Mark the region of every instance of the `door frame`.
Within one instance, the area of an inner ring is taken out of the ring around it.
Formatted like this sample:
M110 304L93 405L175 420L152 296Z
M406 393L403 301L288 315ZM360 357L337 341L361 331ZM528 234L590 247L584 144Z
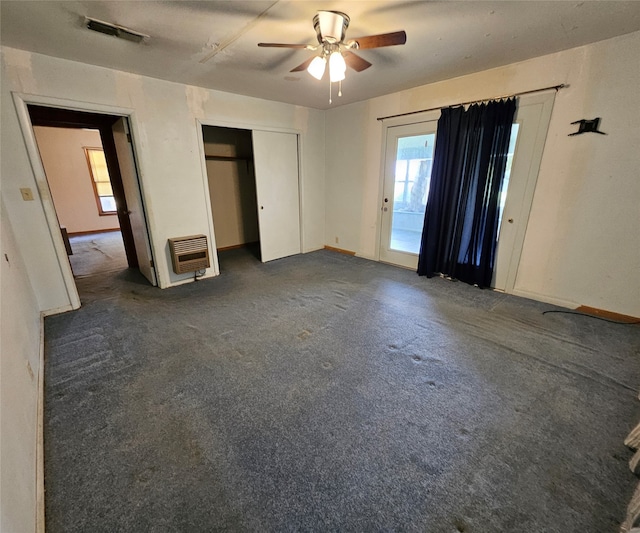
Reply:
M128 266L135 269L138 265L131 225L129 219L127 202L118 159L112 131L113 124L120 118L112 115L105 115L45 106L34 106L30 104L28 108L32 126L40 126L58 128L68 127L73 129L84 128L93 128L99 131L101 142L101 147L104 153L111 185L117 208L116 213L125 247Z
M384 184L387 164L388 138L389 129L400 126L409 126L420 123L437 121L441 114L441 110L437 109L420 113L416 113L410 116L396 117L384 120L382 124L382 146L380 166L380 177L378 185L378 205L376 221L376 236L375 253L374 257L376 261L381 262L382 215L384 204Z
M49 232L65 287L72 309L78 309L81 305L78 291L59 226L57 215L41 157L38 148L29 112L28 105L36 105L67 110L124 117L128 118L132 139L132 146L138 167L138 185L144 206L150 205L142 183L143 168L136 147L136 138L140 138L135 113L132 109L93 103L16 92L12 92L13 100L29 159L32 168L40 202L42 206ZM145 215L147 222L152 258L154 251L152 234L150 229L152 225L149 216L149 209L145 208Z
M390 242L393 229L393 223L395 208L395 169L397 162L397 146L400 138L423 135L437 135L437 120L426 120L409 124L393 125L387 126L385 130L387 138L385 144L386 150L382 192L382 200L380 206L380 228L379 261L413 270L417 270L418 255L410 252L388 248L389 244L383 245L382 238L388 236ZM388 211L389 207L392 211L385 220L384 213ZM413 131L398 132L397 128ZM390 196L392 200L390 204L386 201ZM392 192L388 192L387 188L393 188ZM433 127L427 128L427 124Z
M506 285L503 292L518 295L519 291L515 287L523 247L540 168L547 137L549 125L557 91L550 90L535 94L520 96L514 122L518 122L518 111L521 107L537 105L542 106L532 151L532 156L528 166L528 175L524 177L526 181L525 192L520 213L521 219L509 258L509 264ZM386 164L388 129L393 127L431 121L439 118L441 111L437 109L428 112L385 120L383 124L383 147L381 159L379 187L377 222L376 259L380 262L380 255L382 228L382 210L384 195L384 184ZM508 206L508 197L505 206L505 214Z
M268 125L201 118L196 118L196 132L201 165L203 192L208 221L210 239L208 239L210 248L209 252L213 262L214 275L220 275L219 263L216 245L212 211L211 207L209 186L204 145L203 126L248 130L249 132L258 131L295 134L297 138L298 150L298 190L300 237L300 249L303 254L305 240L304 233L303 214L305 209L303 192L305 183L302 164L304 145L302 131L294 128L286 128Z
M531 157L527 160L521 161L517 160L518 150L522 142L523 134L522 129L518 135L511 171L510 185L514 177L514 171L517 163L523 174L519 179L523 186L523 193L520 205L515 208L513 202L509 205L509 197L508 190L501 226L505 226L507 219L515 215L519 216L511 249L508 256L504 256L505 262L504 288L491 288L509 294L517 294L515 286L532 206L550 122L552 112L555 101L556 90L552 90L519 97L517 110L513 122L531 128ZM530 122L524 122L522 115L525 108L531 108L535 106L540 106L540 112L535 125ZM500 243L498 238L495 258L496 262L492 283L495 284L496 278L495 269L497 265Z

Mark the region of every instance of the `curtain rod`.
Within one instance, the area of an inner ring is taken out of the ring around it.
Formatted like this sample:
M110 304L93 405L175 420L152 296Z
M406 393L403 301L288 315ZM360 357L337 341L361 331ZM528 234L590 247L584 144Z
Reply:
M387 116L377 118L378 121L382 121L387 119L394 118L433 111L441 109L445 107L460 106L468 105L487 101L508 98L541 92L553 89L557 91L568 86L564 84L560 84L543 88L526 91L498 97L488 98L455 104L439 106L430 108Z

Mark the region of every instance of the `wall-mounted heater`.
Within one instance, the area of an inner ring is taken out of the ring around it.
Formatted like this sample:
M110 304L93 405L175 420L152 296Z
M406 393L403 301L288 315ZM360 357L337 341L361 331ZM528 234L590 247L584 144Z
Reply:
M179 274L191 272L196 272L210 267L210 263L207 242L207 237L203 234L183 237L173 238L168 239L174 273Z

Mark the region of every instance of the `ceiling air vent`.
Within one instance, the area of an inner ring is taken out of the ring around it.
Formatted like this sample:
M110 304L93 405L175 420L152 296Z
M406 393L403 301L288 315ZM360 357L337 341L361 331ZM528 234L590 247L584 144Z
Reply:
M150 36L124 27L98 20L86 17L85 20L86 27L91 30L120 38L137 43L146 42L150 39Z

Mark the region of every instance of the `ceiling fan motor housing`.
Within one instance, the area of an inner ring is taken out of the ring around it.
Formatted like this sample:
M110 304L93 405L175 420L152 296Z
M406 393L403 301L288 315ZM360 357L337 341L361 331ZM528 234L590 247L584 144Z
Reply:
M320 45L324 42L335 43L343 42L350 20L349 16L344 13L336 11L319 11L313 18L314 28L317 34L317 38Z

